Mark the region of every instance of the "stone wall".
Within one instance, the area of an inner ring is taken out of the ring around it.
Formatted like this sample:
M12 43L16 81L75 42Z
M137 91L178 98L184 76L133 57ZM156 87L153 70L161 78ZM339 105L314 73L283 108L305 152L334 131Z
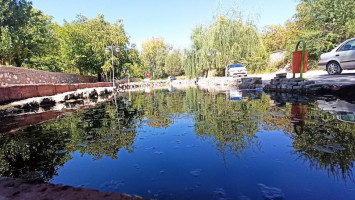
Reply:
M47 71L27 69L19 67L0 66L0 86L3 87L14 85L22 85L27 84L25 85L40 84L60 84L67 83L65 84L80 83L92 83L97 82L97 77L89 76L83 76L79 75L62 73L54 72L47 72Z
M0 105L6 103L24 99L35 97L51 96L57 94L63 93L71 91L75 91L79 89L89 88L106 87L112 87L112 83L106 82L100 82L98 83L91 83L69 84L50 84L28 85L17 85L5 87L0 87Z

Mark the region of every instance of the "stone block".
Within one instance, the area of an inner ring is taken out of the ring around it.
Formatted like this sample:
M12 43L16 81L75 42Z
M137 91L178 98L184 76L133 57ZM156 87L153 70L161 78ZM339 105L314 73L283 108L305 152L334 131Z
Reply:
M291 85L287 85L286 90L286 92L291 92L293 88L293 86Z
M70 84L69 86L68 84L69 90L70 91L77 91L75 90L79 89L79 84Z
M21 86L12 86L14 87L9 87L8 90L8 97L9 101L20 100L21 98Z
M305 85L311 85L315 84L315 81L307 81L306 80Z
M55 94L56 93L55 86L50 84L46 85L37 85L37 87L36 88L39 96L51 96Z
M87 83L87 88L93 88L98 87L98 84L96 83Z
M304 81L303 79L299 78L291 78L290 80L289 78L289 82L298 82L296 83Z
M17 86L20 87L21 98L24 99L28 98L37 97L39 96L36 85L26 85L22 86Z
M254 77L253 79L253 83L256 84L262 84L262 78L260 77Z
M242 78L241 81L242 81L242 85L248 85L253 83L253 78Z
M68 84L63 84L59 85L55 85L55 88L56 94L68 92L69 91L69 87Z
M289 79L285 78L280 79L280 82L283 83L288 83L289 81Z
M8 87L0 87L0 103L2 102L6 102L10 100L9 97L9 92L10 88Z
M306 85L307 82L305 81L301 82L298 82L297 84L298 86L302 86Z
M79 89L83 89L88 88L86 83L82 83L78 85Z
M275 77L282 78L286 78L287 77L287 73L280 73L275 75L277 76Z

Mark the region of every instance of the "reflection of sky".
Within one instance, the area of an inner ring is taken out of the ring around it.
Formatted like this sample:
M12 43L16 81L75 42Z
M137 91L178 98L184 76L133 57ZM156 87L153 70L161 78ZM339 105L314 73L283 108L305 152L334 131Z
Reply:
M137 129L137 136L135 140L133 153L129 153L123 149L119 152L117 161L107 157L100 160L93 161L92 157L86 155L82 156L77 152L72 154L73 159L67 162L63 167L58 170L58 176L53 178L52 183L58 183L76 186L83 185L90 188L98 189L102 191L121 192L138 195L149 198L170 199L215 199L216 195L220 197L235 199L241 196L246 196L252 199L263 199L258 185L259 183L282 189L287 199L352 199L355 193L355 186L353 182L345 183L341 180L336 180L323 170L311 170L308 163L297 159L297 155L293 155L292 140L281 131L268 131L262 130L255 134L261 147L250 146L237 156L227 149L223 152L219 151L213 138L206 136L197 136L194 131L194 122L191 116L183 115L174 119L174 124L167 128L153 128L144 123L142 129Z
M318 107L322 109L323 110L328 111L336 115L337 119L346 122L355 122L355 104L352 104L342 100L329 101L319 100L316 102L318 103Z

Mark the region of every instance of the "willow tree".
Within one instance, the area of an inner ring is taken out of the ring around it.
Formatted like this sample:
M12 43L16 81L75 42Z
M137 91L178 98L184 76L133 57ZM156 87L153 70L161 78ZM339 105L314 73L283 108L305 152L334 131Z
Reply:
M260 34L252 22L243 20L243 19L240 15L229 17L222 15L217 17L215 21L207 27L199 26L194 29L191 37L193 44L193 49L196 55L195 64L197 74L206 76L215 70L216 75L223 75L226 67L230 64L238 62L246 65L249 71L254 72L263 71L267 65L268 57Z

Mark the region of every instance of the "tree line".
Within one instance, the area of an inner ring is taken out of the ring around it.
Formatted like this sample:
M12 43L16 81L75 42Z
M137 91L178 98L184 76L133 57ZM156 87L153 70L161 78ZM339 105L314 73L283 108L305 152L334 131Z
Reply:
M185 49L175 49L161 38L150 38L142 43L142 51L138 50L135 44L130 43L129 37L124 28L123 20L118 20L112 24L104 19L103 14L91 19L79 14L76 19L70 22L65 21L63 26L53 22L51 17L32 7L32 3L27 0L0 0L0 64L59 72L63 72L90 75L95 75L108 81L112 75L112 62L115 68L115 78L130 77L142 78L149 73L154 79L163 78L171 75L175 76L184 75L189 78L194 78L200 76L223 76L228 65L234 63L241 63L247 66L249 73L276 71L280 64L270 63L269 58L270 52L286 48L288 57L285 63L290 60L290 56L298 40L302 38L307 41L310 61L314 66L320 54L329 51L341 42L355 35L355 2L348 0L300 0L296 14L283 25L274 25L265 27L260 32L252 19L246 19L240 11L234 8L224 13L217 14L209 25L197 25L192 31L191 36L192 46ZM119 52L114 51L113 61L110 53L104 51L106 46L113 46L118 48Z
M262 32L264 43L268 52L286 48L288 55L287 59L291 59L291 52L295 50L295 45L300 38L305 39L309 52L310 67L315 67L319 57L322 53L328 52L344 41L355 36L355 2L351 0L301 0L296 9L297 10L296 14L283 25L274 25L265 27Z

